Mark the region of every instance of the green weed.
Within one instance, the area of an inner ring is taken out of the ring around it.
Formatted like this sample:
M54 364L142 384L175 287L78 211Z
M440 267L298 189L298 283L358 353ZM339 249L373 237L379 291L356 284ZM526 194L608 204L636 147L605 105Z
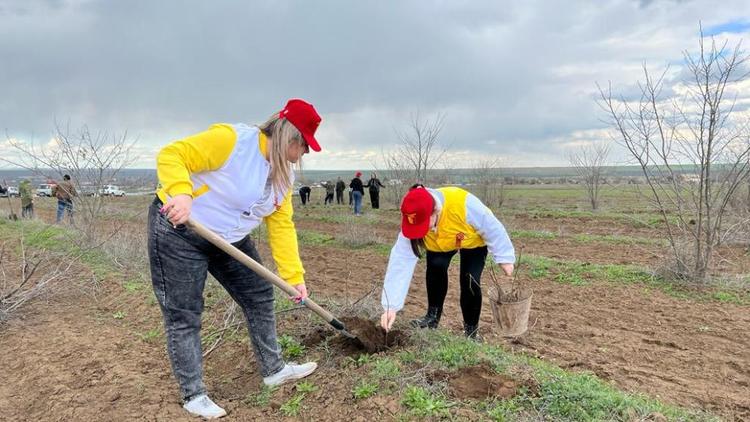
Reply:
M298 393L281 405L280 410L285 416L291 417L298 416L300 411L302 401L307 395L303 393Z
M389 358L385 357L377 360L373 363L371 373L374 378L383 380L390 379L395 379L401 373L400 368L397 362Z
M301 357L304 353L306 347L295 340L295 339L287 335L283 335L278 338L278 341L282 349L283 356L287 359L293 359Z
M157 327L153 329L149 330L145 333L139 334L140 339L146 342L152 342L156 340L156 339L160 337L160 331Z
M361 399L367 398L374 395L377 391L379 386L378 384L371 381L365 379L361 379L353 389L352 391L354 398L358 400Z
M373 360L372 355L366 354L362 354L354 358L350 356L346 358L346 362L350 362L353 364L357 367L360 367L369 363Z
M318 232L309 230L297 230L297 234L298 240L301 244L310 245L321 245L329 243L334 241L334 237L328 234Z
M141 281L130 279L132 280L127 280L123 285L124 289L129 292L133 293L142 289L144 284L140 282Z
M263 385L260 391L256 393L251 393L242 401L247 405L255 407L264 407L269 406L272 395L276 391L277 387L271 387Z
M302 382L298 382L295 386L296 391L302 393L309 393L314 392L318 390L318 387L308 381L300 381Z
M408 386L405 391L401 403L414 415L422 417L433 417L448 416L451 404L441 397L434 395L424 388L416 386Z
M574 285L579 286L587 284L587 283L582 277L580 273L572 271L574 272L561 272L555 276L554 280L560 283Z
M439 330L432 330L424 335L430 339L431 347L422 350L424 361L437 363L452 369L468 366L479 363L479 359L478 355L479 347L476 342L462 337L454 336L450 335Z
M114 319L121 320L125 318L126 317L126 313L122 311L117 311L113 313L112 316Z

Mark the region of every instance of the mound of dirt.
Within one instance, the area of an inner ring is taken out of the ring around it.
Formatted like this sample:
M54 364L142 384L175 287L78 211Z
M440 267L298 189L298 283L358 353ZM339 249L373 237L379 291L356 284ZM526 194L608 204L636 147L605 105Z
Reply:
M361 347L361 351L368 353L377 353L383 351L405 344L406 337L401 330L394 330L386 333L378 324L370 320L354 317L345 317L341 319L349 332L357 336L357 339L347 339Z
M488 364L484 363L479 365L464 368L452 373L443 371L432 374L431 378L435 381L445 381L449 386L449 393L454 397L458 399L474 399L483 400L489 398L497 398L508 399L517 395L520 384L516 381L505 375L497 374Z
M342 354L346 356L351 356L365 353L370 354L381 352L406 344L407 336L400 330L395 330L385 333L379 325L375 322L367 319L356 317L344 317L340 319L348 331L357 337L355 340L336 333L336 331L317 328L313 331L307 334L302 340L302 344L308 347L312 347L320 343L329 338L331 338L330 346L336 349Z

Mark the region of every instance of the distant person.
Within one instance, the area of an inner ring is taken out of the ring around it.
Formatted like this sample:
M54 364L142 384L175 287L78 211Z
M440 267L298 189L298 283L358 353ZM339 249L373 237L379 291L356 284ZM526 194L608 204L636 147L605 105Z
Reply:
M358 216L362 215L361 207L362 203L362 198L364 194L363 184L360 178L362 174L361 172L356 172L355 176L350 183L350 187L352 190L352 195L354 206L354 215Z
M21 200L22 212L21 210L22 218L34 219L33 198L33 191L32 186L30 181L25 179L20 182L19 187L19 193Z
M77 196L77 193L70 176L66 174L63 177L63 181L55 185L52 190L52 196L57 198L58 202L56 218L56 223L60 223L62 221L63 215L67 213L70 222L73 223L73 198Z
M303 185L299 190L300 199L302 205L306 205L310 200L311 189L308 185Z
M372 209L379 209L379 192L380 188L384 187L384 186L377 177L376 173L373 172L369 181L364 187L368 188L371 201Z
M325 185L326 195L324 201L324 205L330 204L328 203L333 204L335 186L330 180L325 183Z
M335 187L336 195L336 200L339 205L343 204L343 193L346 188L345 182L340 178L342 177L338 177Z
M153 290L163 315L167 349L173 372L179 384L184 409L193 415L209 419L225 416L227 412L209 398L203 379L203 357L201 347L201 317L204 310L203 292L208 272L212 274L242 310L260 376L266 386L272 387L310 375L317 367L315 361L299 365L285 362L277 337L273 286L258 274L201 237L184 224L192 217L245 254L260 262L260 256L249 233L264 222L268 232L268 242L279 274L297 293L291 298L298 304L307 298L303 267L299 255L296 229L293 220L292 192L294 181L293 167L311 150L320 151L320 146L314 136L321 119L311 104L292 98L281 111L274 112L262 125L232 124L215 124L205 131L176 141L163 148L157 156L157 173L162 187L149 208L148 221L149 229L148 246Z
M0 195L4 195L8 193L7 188L3 187L1 183L0 186Z
M437 328L442 314L444 301L448 290L448 269L456 252L460 253L460 304L463 317L465 336L476 339L482 303L480 281L488 251L506 275L511 276L514 270L515 254L513 246L505 228L490 210L477 197L462 189L455 187L429 189L418 183L412 187L404 197L401 204L401 230L391 251L384 281L381 300L384 312L381 318L381 327L387 331L391 329L398 311L402 309L417 262L426 250L426 273L427 311L425 316L412 322L414 326L421 328Z

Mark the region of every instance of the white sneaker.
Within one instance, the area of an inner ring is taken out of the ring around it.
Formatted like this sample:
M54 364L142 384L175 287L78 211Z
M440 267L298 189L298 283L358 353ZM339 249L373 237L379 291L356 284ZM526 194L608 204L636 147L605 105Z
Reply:
M284 366L284 368L280 371L263 379L264 384L268 386L277 386L287 382L303 378L309 375L315 371L317 367L317 363L313 362L309 362L304 364L298 365L291 362Z
M203 394L195 397L183 405L183 408L191 414L195 416L199 416L208 419L221 418L227 414L225 410L214 403L206 394Z

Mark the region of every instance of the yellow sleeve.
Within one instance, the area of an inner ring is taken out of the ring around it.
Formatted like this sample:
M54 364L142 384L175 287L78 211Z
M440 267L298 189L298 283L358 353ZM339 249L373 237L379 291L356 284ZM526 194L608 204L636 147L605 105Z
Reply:
M280 276L291 285L296 285L304 283L304 271L299 254L298 243L295 226L292 219L293 213L291 194L291 188L287 193L280 207L273 213L264 219L268 230L268 238L273 258L275 262Z
M160 151L157 157L157 175L162 188L159 193L160 198L165 201L167 195L171 197L180 194L193 195L193 187L189 174L199 172L217 170L221 168L229 157L236 143L236 134L233 128L227 124L217 124L211 126L208 130L182 139L169 144Z

